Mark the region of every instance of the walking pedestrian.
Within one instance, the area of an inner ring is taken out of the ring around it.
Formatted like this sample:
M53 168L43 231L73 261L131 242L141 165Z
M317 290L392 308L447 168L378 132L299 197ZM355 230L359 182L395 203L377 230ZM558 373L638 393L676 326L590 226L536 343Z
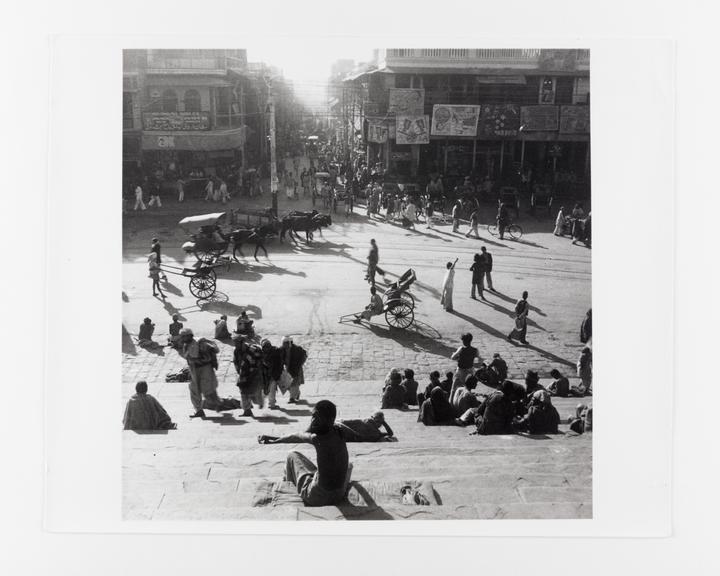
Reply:
M205 189L206 194L204 200L205 202L210 201L214 199L214 185L213 178L209 176Z
M474 209L470 216L470 230L464 235L469 238L472 233L474 233L475 238L479 238L478 227L478 209Z
M425 204L425 208L426 226L428 229L432 229L433 211L433 201L431 197L428 197Z
M474 256L474 261L470 268L472 275L471 298L476 300L476 290L478 291L481 299L485 300L483 292L483 286L484 264L481 259L481 255L477 253Z
M304 373L303 368L304 364L307 359L307 352L301 347L294 344L291 336L284 336L282 340L282 350L284 366L292 379L289 389L289 398L288 403L293 404L297 403L300 397L300 387L304 382Z
M528 296L528 292L525 290L522 294L522 298L516 303L515 310L515 327L508 335L508 340L518 339L523 344L528 344L526 339L527 327L527 317L529 310L529 305L527 301Z
M160 266L157 262L157 255L155 252L151 252L148 256L148 268L149 272L148 276L152 279L153 296L157 296L159 291L159 294L163 300L166 298L163 292L160 287L159 280L161 270Z
M481 295L484 288L484 280L487 280L487 286L489 291L496 292L493 286L492 277L493 259L491 253L488 252L485 246L481 246L481 251L480 258L481 258L483 273L481 276Z
M456 257L455 263L447 262L446 267L447 270L443 282L441 293L441 304L447 312L453 312L453 299L452 301L454 285L455 266L458 260Z
M375 239L371 239L370 243L371 245L370 250L367 257L368 263L367 271L365 279L373 286L375 286L375 276L376 272L385 278L385 271L378 266L379 258L379 250Z
M150 183L151 197L148 203L148 207L155 205L159 208L163 207L162 206L160 195L160 183L156 178Z
M460 200L457 200L453 207L452 212L453 227L452 232L459 232L460 216L462 208L462 204Z
M276 398L278 387L282 385L281 380L283 373L283 358L281 349L272 345L269 339L261 340L263 380L263 390L267 398L269 409L277 409ZM280 392L284 393L286 389L282 388Z
M553 234L557 236L564 236L566 232L567 224L567 219L565 215L565 210L563 206L561 206L557 215L554 229Z
M151 252L154 252L156 255L156 261L159 267L162 263L161 252L161 246L158 238L153 238L151 242L152 242L151 247ZM160 269L160 275L162 279L166 281L167 277L165 273Z
M189 385L190 397L195 413L189 416L192 418L205 416L204 407L213 410L221 407L222 403L217 394L218 383L215 371L218 367L217 356L219 349L213 342L203 338L195 340L192 330L184 327L180 332L180 348L179 353L181 357L185 358L188 364L191 379Z
M592 352L589 347L585 347L581 352L581 354L577 362L577 376L581 378L581 387L577 387L582 394L592 394Z
M142 188L140 184L138 184L135 189L135 200L134 211L137 211L139 207L142 211L146 210L146 206L143 200L143 192Z
M178 202L183 202L184 200L184 188L185 184L182 178L178 178L176 182L176 187L178 194Z

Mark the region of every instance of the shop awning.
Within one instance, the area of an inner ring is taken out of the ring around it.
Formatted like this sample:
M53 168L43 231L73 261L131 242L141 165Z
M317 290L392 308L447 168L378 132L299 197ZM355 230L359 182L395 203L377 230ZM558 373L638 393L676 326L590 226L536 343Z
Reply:
M197 151L213 151L237 149L242 147L245 141L245 130L241 128L234 130L206 132L202 133L194 132L172 132L168 133L154 132L144 132L142 136L142 150L174 150Z

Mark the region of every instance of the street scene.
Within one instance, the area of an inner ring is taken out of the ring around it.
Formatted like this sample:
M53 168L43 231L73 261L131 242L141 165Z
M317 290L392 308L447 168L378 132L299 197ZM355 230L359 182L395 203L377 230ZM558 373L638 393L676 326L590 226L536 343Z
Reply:
M123 431L122 512L123 520L311 520L592 519L592 303L589 51L532 49L431 49L378 49L323 63L307 58L312 74L298 75L287 62L247 50L125 50L123 77L122 389L118 403L118 429Z

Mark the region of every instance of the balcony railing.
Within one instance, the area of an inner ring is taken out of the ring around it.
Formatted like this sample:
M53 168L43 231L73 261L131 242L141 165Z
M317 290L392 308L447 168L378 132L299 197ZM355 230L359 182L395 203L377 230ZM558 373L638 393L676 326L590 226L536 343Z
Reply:
M560 50L526 49L513 49L503 48L499 49L479 48L393 48L380 51L380 61L384 60L387 65L397 64L434 66L440 64L454 64L452 63L499 65L527 65L536 66L549 53L574 52L576 66L585 66L589 65L589 50L583 49Z

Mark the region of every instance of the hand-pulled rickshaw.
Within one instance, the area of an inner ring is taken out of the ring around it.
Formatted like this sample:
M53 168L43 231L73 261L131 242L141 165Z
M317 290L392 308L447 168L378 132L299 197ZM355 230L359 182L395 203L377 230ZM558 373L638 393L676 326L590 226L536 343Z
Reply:
M410 286L416 281L416 275L414 269L409 269L396 281L388 286L382 298L383 302L382 312L388 325L393 328L407 329L414 321L414 317L415 299L409 291ZM340 323L350 321L357 322L362 313L355 313L341 316L339 321Z

